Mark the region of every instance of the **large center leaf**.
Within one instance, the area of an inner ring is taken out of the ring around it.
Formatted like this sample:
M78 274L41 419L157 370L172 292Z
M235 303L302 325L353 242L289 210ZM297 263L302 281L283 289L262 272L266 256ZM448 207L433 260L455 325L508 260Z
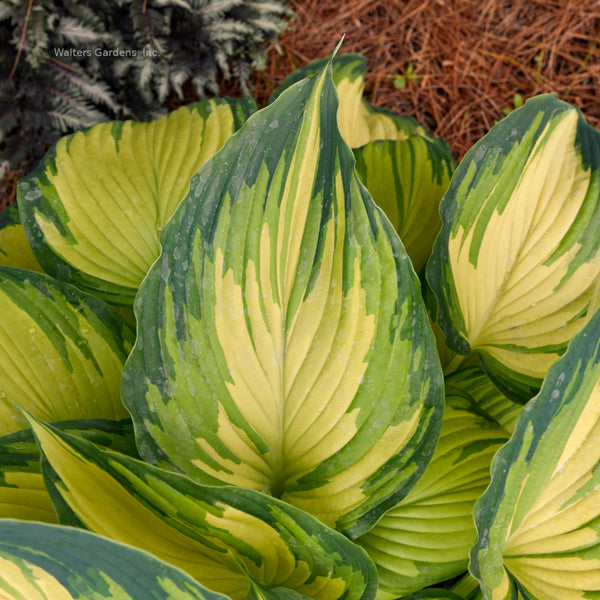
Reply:
M318 516L322 521L355 536L369 528L382 513L406 494L428 461L436 441L441 415L442 385L440 367L417 280L399 238L356 177L352 153L339 134L336 121L337 98L327 69L285 91L274 104L256 114L192 180L190 192L161 236L163 252L141 286L136 305L139 326L137 343L124 373L122 397L134 416L140 449L147 461L172 464L201 482L235 484L271 493Z

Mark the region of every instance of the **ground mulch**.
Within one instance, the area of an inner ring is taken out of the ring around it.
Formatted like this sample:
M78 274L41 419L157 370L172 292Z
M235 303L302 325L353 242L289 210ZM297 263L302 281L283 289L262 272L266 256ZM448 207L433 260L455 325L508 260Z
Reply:
M457 160L501 118L527 98L541 93L556 92L560 98L579 106L590 123L600 130L600 2L596 0L289 0L296 15L277 43L268 45L266 70L254 75L254 95L261 107L275 88L293 69L329 54L344 34L345 38L341 52L359 52L367 58L369 67L364 95L369 102L412 116L450 144L452 153ZM0 206L14 200L15 183L21 173L9 172L3 182ZM233 82L222 86L222 94L239 95L239 88ZM405 86L397 89L403 77Z
M365 99L376 105L388 107L398 113L411 115L437 135L448 141L457 160L500 119L523 100L541 93L556 92L560 98L579 106L590 123L600 129L600 1L589 0L289 0L296 16L279 40L280 51L273 45L269 48L267 69L256 78L255 96L262 101L290 71L316 58L327 56L344 33L345 39L341 52L359 52L369 60ZM393 83L412 69L403 89L397 89Z

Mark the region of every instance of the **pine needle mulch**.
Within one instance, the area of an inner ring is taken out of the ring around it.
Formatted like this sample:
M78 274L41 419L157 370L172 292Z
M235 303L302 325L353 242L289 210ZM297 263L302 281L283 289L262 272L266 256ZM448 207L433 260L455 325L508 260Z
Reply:
M314 59L327 56L344 33L345 39L341 52L358 52L368 59L368 71L365 97L371 103L413 116L440 137L448 141L457 160L503 116L529 97L546 92L556 92L560 98L579 106L590 123L600 129L600 3L595 0L290 0L296 16L279 41L281 55L273 45L269 50L267 69L256 78L255 96L263 102L288 73ZM398 90L393 83L401 84L403 75L405 87Z
M329 54L345 33L345 39L341 52L358 52L368 59L368 69L365 96L370 103L412 116L450 144L453 155L457 160L500 119L522 101L536 94L554 92L561 98L580 107L589 122L600 130L600 2L596 0L289 0L295 16L276 44L269 44L266 69L254 75L254 95L261 107L275 88L293 69ZM3 182L0 205L14 201L16 182L21 173L8 171ZM222 85L222 93L240 96L238 85Z

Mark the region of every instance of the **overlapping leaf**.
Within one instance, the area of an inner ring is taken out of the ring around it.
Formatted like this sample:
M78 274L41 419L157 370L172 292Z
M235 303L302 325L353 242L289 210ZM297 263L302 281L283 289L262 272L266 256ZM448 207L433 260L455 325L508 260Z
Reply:
M403 600L465 600L464 598L456 594L450 590L444 589L430 588L421 590L403 597Z
M204 162L218 150L254 109L253 100L212 99L189 105L150 123L137 123L133 121L102 123L59 140L34 171L19 181L18 192L21 217L36 256L48 273L99 294L113 303L131 304L139 284L160 251L158 238L161 230L188 189L190 179Z
M418 134L411 134L407 138L394 141L384 140L373 141L354 151L357 162L357 172L361 180L365 184L376 203L382 208L398 232L416 271L420 270L430 256L432 247L441 225L439 203L448 186L454 168L454 164L445 144Z
M337 131L335 90L326 70L291 87L273 104L253 116L192 181L190 192L162 235L163 253L141 286L136 305L139 327L137 343L124 371L122 397L134 416L141 453L148 461L174 465L197 480L212 484L235 484L273 494L317 516L321 521L353 536L365 531L412 487L433 451L441 419L442 385L439 361L414 272L396 233L360 183L353 168L353 155Z
M0 265L5 265L42 272L44 271L39 264L33 253L28 239L21 224L17 204L10 204L4 209L0 215Z
M386 513L368 533L358 538L357 542L366 549L378 568L380 584L378 600L391 600L458 575L466 570L469 551L476 537L472 514L475 502L489 484L491 459L496 451L508 438L508 433L477 407L468 394L463 389L446 385L446 407L440 437L433 458L422 477L408 495L395 507Z
M32 427L51 470L48 474L49 490L53 496L60 496L56 506L60 517L64 505L80 523L99 534L149 551L160 558L183 569L204 585L237 599L246 599L252 586L269 600L294 596L291 591L319 600L367 600L374 597L377 586L375 567L362 550L306 513L268 496L243 488L202 486L183 476L154 467L117 453L100 450L87 441L32 420Z
M469 573L466 573L461 579L452 585L451 591L456 594L462 599L467 600L483 600L483 596L481 588L478 581Z
M161 561L145 552L103 538L85 531L45 524L0 519L0 596L5 600L98 600L102 598L117 598L121 600L163 600L170 597L179 600L228 600L226 596L212 592L203 588L184 572Z
M41 470L39 449L30 429L0 436L0 518L9 518L53 523L57 523L57 517L43 481Z
M0 518L11 518L56 523L57 517L43 480L40 461L40 451L30 428L0 437ZM117 421L109 421L97 419L64 421L55 425L66 431L73 432L95 443L132 456L137 455L131 420Z
M472 399L481 409L506 430L510 435L514 431L514 427L522 409L522 405L512 401L501 393L486 374L477 366L462 369L449 375L445 380L447 386L451 386L467 392Z
M538 396L523 409L510 442L499 451L493 462L491 484L476 506L475 515L478 537L471 554L471 571L480 581L487 600L514 600L520 588L524 597L532 600L597 598L600 594L600 415L600 313L596 313L572 341L566 354L550 369Z
M600 268L598 224L600 220L600 134L585 122L577 109L547 94L531 100L495 126L465 157L455 173L442 205L443 228L428 266L428 278L440 302L440 321L452 350L465 354L478 349L488 371L509 396L525 401L536 393L547 370L564 352L571 338L582 326Z
M20 408L48 421L56 421L80 418L103 418L115 420L126 418L128 414L120 400L120 383L123 364L133 344L134 333L120 316L103 302L86 294L67 284L61 283L44 274L8 267L0 267L0 363L0 436L27 427Z
M593 291L592 298L590 302L586 319L590 320L594 313L600 309L600 278L597 278L595 287Z
M484 600L484 596L478 581L468 573L450 588L450 591L458 596L460 600ZM517 593L517 600L523 600L521 593ZM532 600L529 598L525 600Z
M466 358L457 354L447 346L444 334L438 322L438 306L437 299L426 278L425 269L419 273L422 294L428 314L430 320L430 324L436 340L438 355L445 375L461 366L463 362L477 361L476 355L471 355Z

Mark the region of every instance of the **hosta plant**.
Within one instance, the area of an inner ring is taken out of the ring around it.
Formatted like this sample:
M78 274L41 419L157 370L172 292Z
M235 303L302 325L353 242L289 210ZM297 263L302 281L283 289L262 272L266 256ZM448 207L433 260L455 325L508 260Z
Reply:
M549 95L532 100L502 121L454 167L446 145L413 121L373 107L362 98L366 63L354 54L311 63L285 81L268 106L257 112L249 101L209 100L149 124L105 123L59 141L20 186L18 212L3 217L0 238L1 351L5 367L0 380L0 592L7 598L153 597L335 599L567 600L600 595L597 492L599 355L600 137L574 108Z

